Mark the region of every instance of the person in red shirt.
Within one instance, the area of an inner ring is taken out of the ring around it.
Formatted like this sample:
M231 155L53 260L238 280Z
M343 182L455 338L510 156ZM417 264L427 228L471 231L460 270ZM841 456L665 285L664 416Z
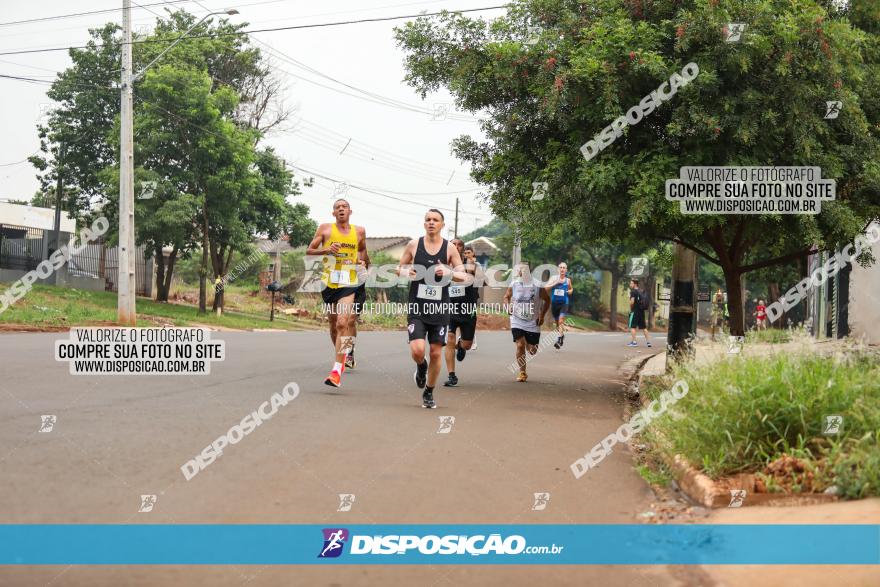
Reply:
M767 328L768 323L766 311L766 307L763 299L759 299L757 304L755 313L756 321L756 325L759 330Z

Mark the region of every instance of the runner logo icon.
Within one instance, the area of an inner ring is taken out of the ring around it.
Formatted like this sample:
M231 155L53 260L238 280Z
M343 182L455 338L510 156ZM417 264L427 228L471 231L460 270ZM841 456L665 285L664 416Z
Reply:
M322 530L324 537L323 548L317 558L334 558L338 557L342 554L345 542L349 539L349 531L344 528L326 528Z
M342 512L346 512L351 510L356 497L354 494L338 494L340 501L337 511Z
M41 424L38 432L45 433L51 432L58 418L54 415L41 415Z
M534 493L534 503L532 507L532 511L538 511L545 510L549 502L550 498L550 494L546 492L540 493Z

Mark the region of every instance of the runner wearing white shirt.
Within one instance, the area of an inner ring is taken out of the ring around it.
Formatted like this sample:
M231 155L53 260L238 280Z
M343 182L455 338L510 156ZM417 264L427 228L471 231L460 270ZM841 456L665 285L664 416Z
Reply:
M516 276L504 295L504 305L511 307L510 320L511 330L516 347L516 358L519 371L516 381L521 382L526 382L528 377L526 367L526 351L533 356L537 351L540 340L540 329L546 313L550 306L550 298L546 290L532 282L531 274L527 264L523 263L517 267Z

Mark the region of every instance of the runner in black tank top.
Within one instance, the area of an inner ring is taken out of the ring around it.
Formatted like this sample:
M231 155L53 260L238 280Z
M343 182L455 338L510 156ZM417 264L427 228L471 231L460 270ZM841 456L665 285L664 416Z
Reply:
M408 332L411 355L417 366L414 377L417 386L423 389L423 408L436 408L433 391L439 373L442 350L445 341L449 318L448 313L449 295L447 285L451 279L460 282L468 278L462 267L461 257L456 248L448 246L448 242L440 234L445 225L443 215L439 210L431 209L425 215L425 237L410 241L401 258L397 273L420 278L411 282L409 296ZM426 353L425 337L427 337L430 350ZM425 359L427 353L431 362Z
M448 287L439 284L443 282L434 275L436 265L448 265L448 242L443 238L440 250L431 255L425 248L424 237L420 237L414 258L414 265L424 267L426 276L431 275L432 277L410 282L409 299L409 316L410 322L414 319L426 325L432 325L447 326L449 321L449 296ZM439 334L441 338L445 336L445 330ZM429 334L429 342L434 343ZM419 338L424 338L424 333ZM413 340L411 332L410 340Z
M450 315L449 326L447 330L447 344L445 348L445 356L448 375L448 379L444 384L445 388L457 386L459 381L455 371L456 358L459 362L465 358L467 350L471 349L474 338L477 320L476 307L479 295L477 286L471 285L457 284L448 285L450 302L453 311ZM465 271L474 277L477 283L482 283L482 276L480 268L476 261L473 247L465 245L461 239L456 238L449 241L462 256ZM460 333L460 338L456 340L457 332Z

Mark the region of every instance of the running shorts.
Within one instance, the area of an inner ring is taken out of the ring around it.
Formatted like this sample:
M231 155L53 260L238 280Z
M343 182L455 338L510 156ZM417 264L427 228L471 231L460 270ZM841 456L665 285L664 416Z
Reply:
M540 332L532 332L517 328L512 328L511 330L513 337L514 342L521 338L525 337L527 344L534 346L539 344L540 340Z
M359 316L363 309L363 305L366 301L366 291L365 284L362 284L357 290L355 294L354 302L355 306L355 311Z
M553 303L551 306L551 311L554 321L558 321L560 318L560 316L565 317L569 312L569 304L565 303Z
M644 311L638 312L634 311L630 313L629 322L629 328L646 329L646 324Z
M473 341L477 322L476 315L472 316L451 316L448 331L450 333L454 333L459 329L461 333L461 339L467 341Z
M429 324L414 316L408 317L408 326L407 326L409 341L422 340L427 336L429 344L436 344L445 345L448 326L447 324Z
M325 287L321 292L324 303L329 304L337 303L346 297L357 294L358 287L353 287L333 288Z

